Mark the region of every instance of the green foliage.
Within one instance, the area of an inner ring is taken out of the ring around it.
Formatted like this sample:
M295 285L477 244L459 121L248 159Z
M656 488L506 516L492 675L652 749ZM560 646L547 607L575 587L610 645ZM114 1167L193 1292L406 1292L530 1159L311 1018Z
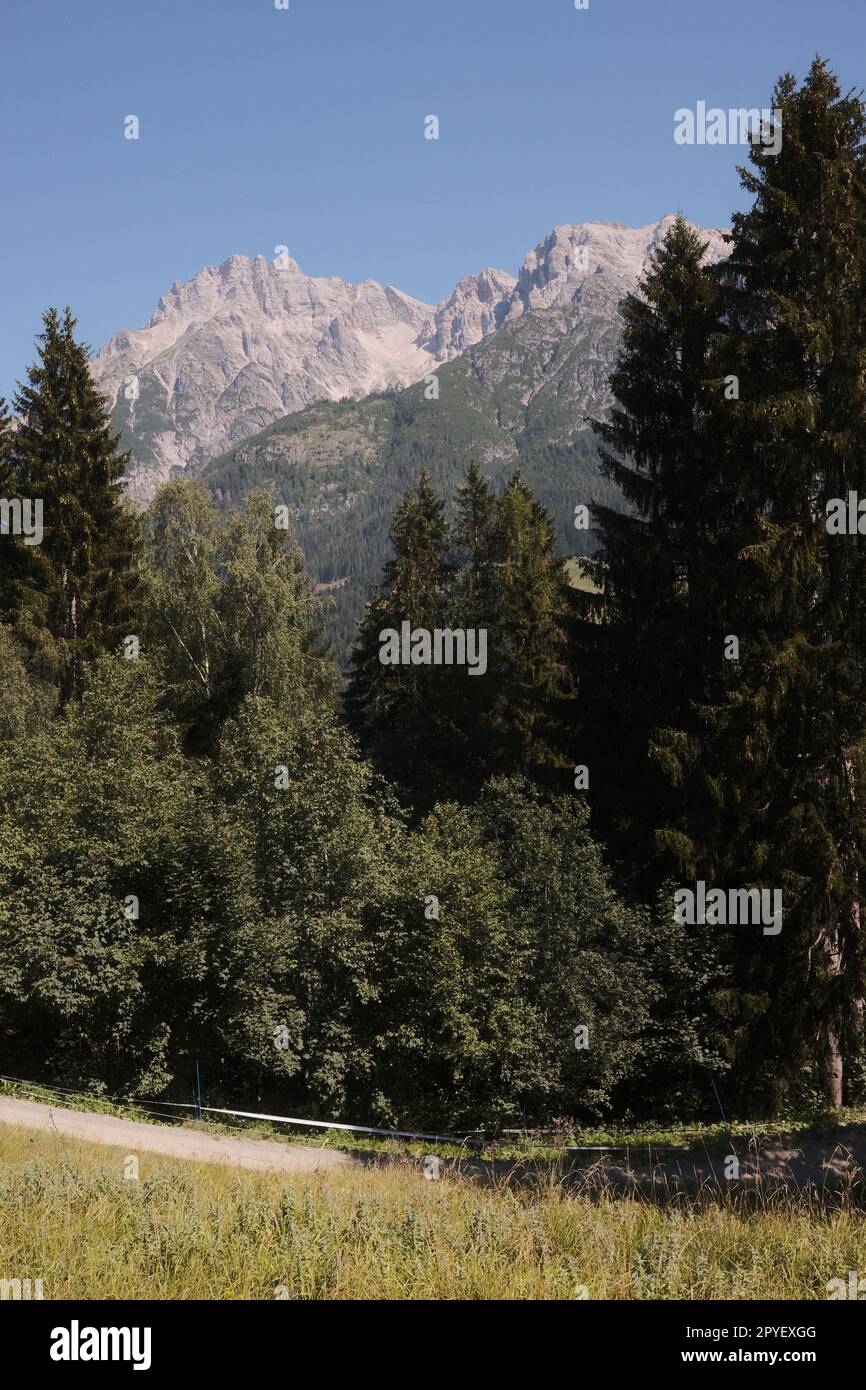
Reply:
M0 741L25 740L47 723L56 708L57 691L48 683L35 676L32 671L33 662L27 646L17 638L13 627L0 625Z
M386 565L381 588L374 593L360 630L354 657L354 674L345 699L350 721L377 767L411 793L426 782L425 771L432 756L434 760L441 749L446 732L443 723L442 700L447 680L465 676L465 672L408 664L383 666L380 660L380 634L387 629L400 633L403 622L429 630L448 627L452 570L447 558L448 535L443 502L432 489L428 475L423 469L416 489L408 490L395 516L390 533L395 557Z
M368 767L358 760L351 741L326 712L313 710L289 720L268 701L248 698L222 736L211 785L214 804L222 808L237 879L245 884L251 903L246 919L255 937L243 950L244 965L226 977L243 979L245 1001L232 1025L238 1032L232 1047L259 1076L287 1083L298 1103L315 1111L342 1112L349 1098L360 1104L369 1061L359 1035L359 1016L379 989L372 936L376 900L403 831L389 796L374 787ZM287 1029L278 1048L275 1029ZM277 773L287 767L288 783Z
M457 498L457 523L447 527L444 506L423 470L417 489L408 489L390 534L394 551L361 626L345 705L363 748L378 769L401 788L405 799L417 808L428 809L437 799L473 797L491 774L526 770L535 773L558 765L561 709L570 692L565 661L567 580L564 563L556 556L552 523L517 473L499 498L473 462ZM382 632L400 632L404 621L414 628L483 631L486 644L486 669L469 675L467 667L381 663Z
M363 760L334 708L335 672L319 641L317 606L292 537L275 525L273 495L250 489L241 508L221 513L203 485L172 482L144 517L142 558L131 552L128 574L142 572L139 658L101 653L96 639L75 649L75 680L58 704L55 654L63 649L38 604L53 591L6 580L17 606L0 634L0 1032L11 1069L65 1084L159 1096L174 1085L185 1097L196 1062L208 1079L211 1099L275 1101L307 1114L448 1127L548 1121L553 1114L599 1117L664 1094L663 1070L709 1052L699 980L685 1022L645 962L668 963L648 914L618 897L576 797L558 798L514 777L479 791L490 773L523 771L537 778L560 759L568 585L550 518L518 474L500 491L473 464L450 517L426 472L408 493L392 525L395 554L371 607L350 702L379 771ZM489 628L489 673L397 667L394 687L382 685L377 632L405 617L415 625ZM392 396L386 402L401 430L413 431L418 407ZM418 818L410 829L382 769L409 791ZM69 321L50 352L76 360ZM587 1028L589 1047L575 1049L575 1028ZM677 1096L693 1095L685 1074Z
M19 388L13 405L21 423L3 448L7 456L0 469L13 496L41 501L44 515L44 539L29 547L22 538L2 538L0 581L0 618L14 624L47 675L57 684L63 701L80 694L84 665L102 651L111 650L131 628L137 608L139 589L136 520L121 500L121 481L127 456L117 453L118 437L112 433L106 402L93 384L86 347L74 341L75 320L68 308L62 318L53 308L44 315L44 332L37 338L39 361L28 370L28 382Z
M521 317L439 372L444 411L420 387L300 411L210 466L204 483L170 482L138 526L119 498L123 461L68 313L46 315L39 360L15 401L15 432L0 402L0 493L45 499L45 544L0 537L0 1035L10 1071L92 1088L186 1095L197 1062L213 1099L282 1104L300 1114L444 1129L713 1110L712 1086L762 1108L854 1096L865 1080L862 783L866 770L866 569L862 537L827 535L826 501L866 490L866 180L863 109L816 59L805 83L779 82L785 137L777 156L758 146L743 182L755 205L735 219L728 264L705 270L702 244L679 219L621 312L624 331L610 419L593 427L604 448L601 483L581 408L574 307ZM781 937L682 926L671 919L672 873L714 884L783 888ZM487 630L488 672L379 662L380 631L410 627ZM316 548L319 584L335 584L335 630L346 641L372 573L383 573L359 630L344 719L336 704L337 673L319 633L321 608L293 537L275 525L275 503L295 514L301 543ZM600 552L585 562L579 594L559 557L577 501L594 495ZM603 285L587 284L582 334L605 322L602 358L613 349ZM565 765L588 764L590 796L563 787ZM142 638L138 660L116 649L129 632ZM147 428L158 429L159 402L143 401ZM740 661L724 660L727 635L740 637Z
M640 918L618 902L585 827L585 813L570 802L551 808L518 782L492 788L475 812L446 804L410 833L394 803L326 709L282 710L266 696L246 696L207 760L181 753L178 727L162 710L156 663L104 656L88 672L81 700L27 740L0 744L0 1017L8 1066L66 1083L156 1095L200 1061L213 1095L278 1096L302 1112L451 1126L563 1113L606 1114L642 1048ZM577 1054L572 1037L576 1022L590 1027L590 1050ZM424 915L431 894L442 904L438 920Z
M611 382L619 405L597 433L616 450L604 463L634 508L628 517L595 508L604 549L587 566L602 592L585 600L587 675L580 690L585 744L598 746L597 827L634 865L646 892L668 868L715 886L781 889L784 921L778 937L741 926L726 929L724 977L715 1000L737 1086L765 1106L813 1099L818 1081L833 1106L862 1087L866 952L862 924L866 840L860 804L866 765L866 571L863 535L828 535L827 503L866 493L866 269L866 110L858 96L844 95L823 61L816 58L802 87L789 75L781 78L770 104L782 112L783 140L777 154L757 143L741 180L755 203L733 219L730 257L711 273L699 268L700 247L680 224L657 255L639 296L627 301L623 359ZM735 659L724 660L730 636L740 643Z
M182 784L171 731L155 712L153 674L146 665L103 656L91 671L82 702L68 705L63 717L28 738L0 743L0 989L5 1052L13 1061L43 1075L58 1074L100 1087L127 1080L138 1086L164 1082L164 1023L149 1009L147 979L156 967L158 933L129 918L123 907L129 895L138 895L145 907L161 869L163 846L188 812L177 809Z
M678 794L652 767L648 755L659 726L691 728L691 703L703 699L722 673L723 628L720 608L719 491L713 432L707 428L707 401L714 384L710 354L717 323L717 293L711 274L701 265L706 246L679 217L653 255L638 291L623 303L623 348L611 385L616 401L609 420L593 426L606 447L601 466L630 504L626 514L598 504L591 509L601 549L583 566L600 592L585 595L576 639L575 676L579 692L577 758L589 767L595 825L616 851L643 869L655 858L654 831L670 816Z
M690 748L686 787L696 859L718 881L773 885L783 890L784 923L780 938L741 942L737 955L745 1073L756 1050L766 1057L777 1089L802 1086L804 1075L821 1080L829 1103L842 1103L846 1058L854 1087L862 1052L866 957L862 921L866 840L860 805L866 762L866 657L864 536L828 536L827 503L832 498L866 494L866 336L862 308L866 295L866 110L858 97L843 94L823 60L816 59L800 88L789 74L780 80L771 104L782 111L783 141L777 158L756 146L742 178L754 206L734 219L731 256L720 274L724 326L717 351L720 370L739 374L742 389L725 430L721 488L738 560L725 571L727 630L740 636L742 658L723 698L707 699L702 728Z
M223 721L236 712L246 695L267 696L281 708L296 709L312 699L326 700L335 691L336 673L319 641L318 612L298 549L287 531L276 526L273 504L264 492L251 492L240 509L223 520L202 484L168 483L156 497L145 518L144 530L150 600L145 634L149 648L157 652L165 674L167 700L185 728L190 747L198 752L213 747Z
M571 693L565 653L567 601L567 583L564 562L557 557L553 525L544 508L537 503L519 474L514 474L503 494L497 512L499 546L495 553L493 603L489 639L495 650L493 714L492 723L502 745L494 756L494 768L527 769L560 764L558 721Z

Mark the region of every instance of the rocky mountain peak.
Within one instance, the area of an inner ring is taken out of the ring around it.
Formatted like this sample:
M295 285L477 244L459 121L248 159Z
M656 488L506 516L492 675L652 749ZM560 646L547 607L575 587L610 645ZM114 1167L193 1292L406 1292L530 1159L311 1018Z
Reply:
M423 346L438 360L446 361L478 342L499 327L505 316L517 281L514 277L499 269L486 268L478 274L462 277L450 295L437 306L432 316L427 335L422 337Z
M603 277L615 286L633 288L642 274L651 251L663 240L676 216L669 213L655 223L636 229L617 222L590 222L573 225L559 225L527 256L520 270L515 292L506 317L513 319L528 310L562 307L577 300L586 284L596 277ZM721 231L694 228L709 242L706 260L715 261L727 253Z
M308 277L283 247L270 259L232 254L220 265L208 265L185 283L175 282L162 297L145 328L120 331L94 356L94 378L111 401L115 423L133 456L128 485L132 495L143 502L176 470L194 469L275 421L318 400L360 396L390 387L407 385L469 350L527 311L555 309L581 302L588 284L604 292L592 297L606 312L638 279L651 249L664 235L674 216L670 214L656 223L638 229L607 221L558 226L526 257L517 277L492 267L464 277L436 307L371 279L355 285L335 277ZM720 232L702 232L710 243L709 259L726 254Z

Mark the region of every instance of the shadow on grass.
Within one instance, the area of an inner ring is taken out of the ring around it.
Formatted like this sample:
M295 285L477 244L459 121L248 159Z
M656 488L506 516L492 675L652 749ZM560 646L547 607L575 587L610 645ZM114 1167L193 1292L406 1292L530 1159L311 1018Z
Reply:
M410 1169L441 1180L468 1180L485 1186L539 1189L554 1187L564 1194L599 1200L626 1199L647 1201L655 1205L701 1207L724 1205L744 1211L763 1211L776 1206L826 1211L843 1207L866 1211L866 1168L858 1152L866 1143L866 1133L862 1129L847 1142L821 1142L815 1138L767 1149L732 1141L728 1151L675 1153L631 1146L588 1162L566 1155L559 1161L530 1159L508 1160L476 1156L461 1158L428 1156L433 1162L411 1155L384 1154L380 1151L352 1149L351 1157L364 1167Z

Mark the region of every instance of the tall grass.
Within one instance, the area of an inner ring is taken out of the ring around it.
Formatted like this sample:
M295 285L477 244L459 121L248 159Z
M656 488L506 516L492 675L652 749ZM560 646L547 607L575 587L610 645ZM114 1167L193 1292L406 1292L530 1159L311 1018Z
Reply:
M538 1189L480 1187L465 1179L425 1182L415 1165L333 1171L312 1177L260 1174L140 1154L138 1179L124 1178L124 1152L0 1125L0 1279L42 1279L45 1299L249 1299L571 1299L585 1295L592 1299L827 1298L826 1282L866 1268L866 1229L862 1215L844 1198L834 1209L778 1197L750 1210L729 1199L662 1206L638 1200L570 1193L552 1181Z

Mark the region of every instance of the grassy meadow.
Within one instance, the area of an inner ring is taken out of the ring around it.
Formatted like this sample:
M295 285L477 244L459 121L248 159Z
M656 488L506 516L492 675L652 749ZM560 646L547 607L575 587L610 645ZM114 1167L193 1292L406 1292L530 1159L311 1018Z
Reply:
M414 1162L316 1175L261 1174L140 1154L137 1180L124 1177L125 1151L0 1125L0 1279L42 1279L45 1299L522 1299L825 1299L828 1280L866 1266L866 1227L862 1214L844 1200L834 1210L778 1197L750 1211L732 1201L683 1203L666 1208L644 1201L585 1196L564 1190L554 1179L540 1189L486 1188L463 1179L426 1182Z

